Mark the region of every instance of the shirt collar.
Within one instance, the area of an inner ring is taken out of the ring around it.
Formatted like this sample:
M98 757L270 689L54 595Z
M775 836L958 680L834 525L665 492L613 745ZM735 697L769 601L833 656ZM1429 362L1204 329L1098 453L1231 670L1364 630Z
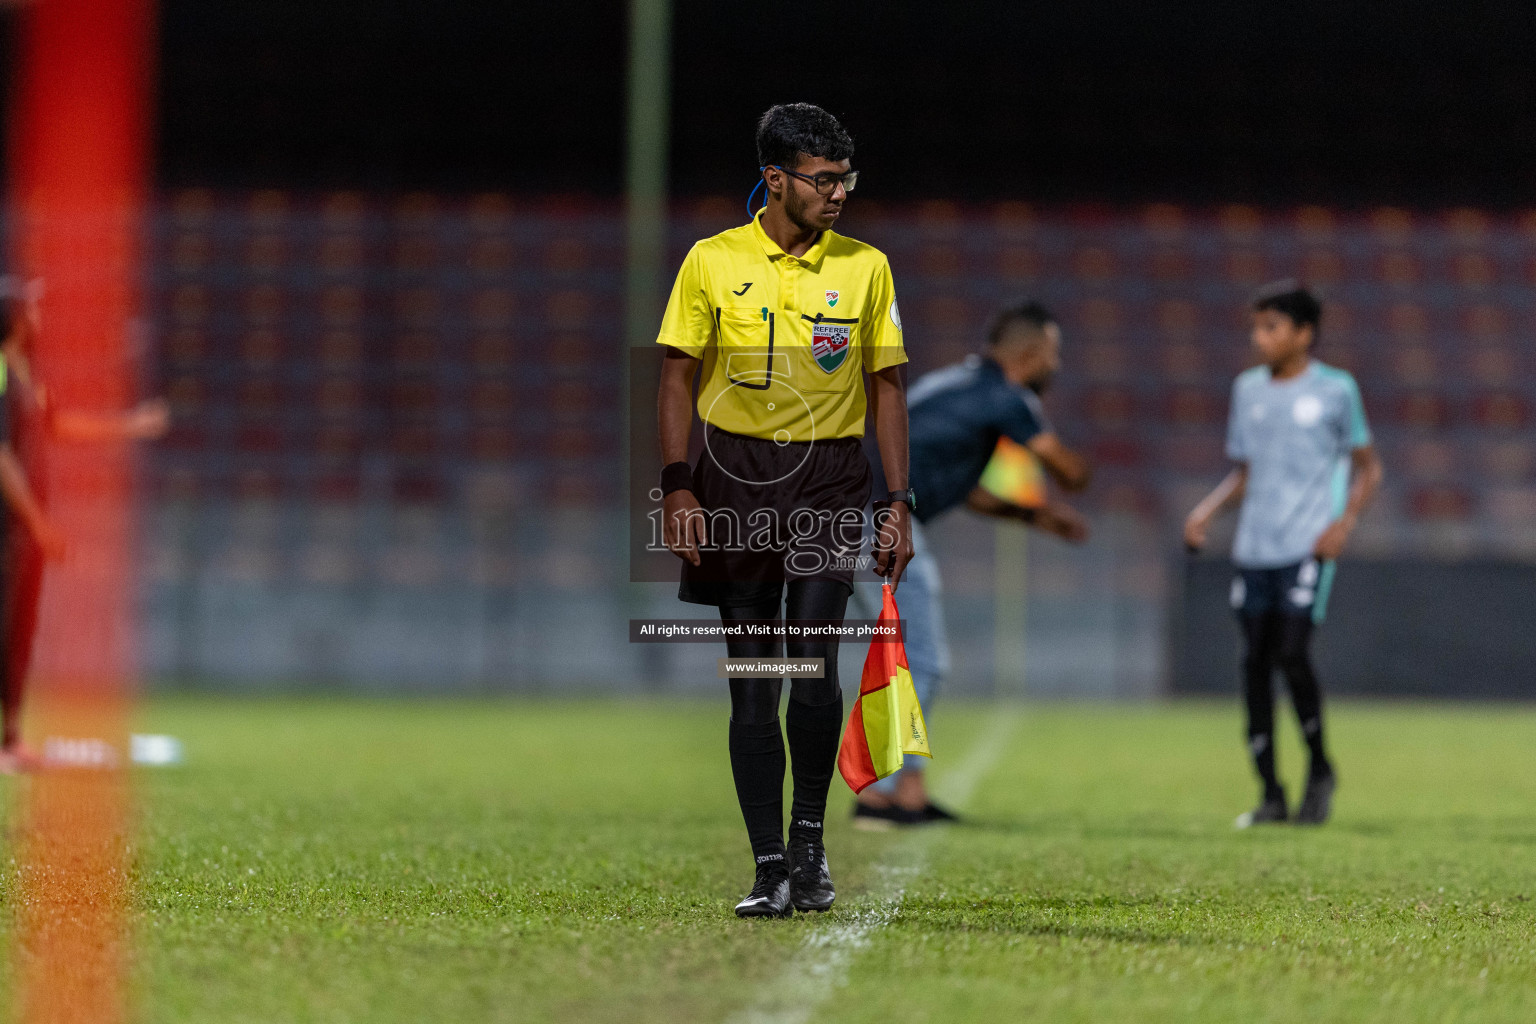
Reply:
M766 209L765 206L754 215L752 226L759 242L770 260L795 259L809 266L817 266L824 255L833 232L829 230L821 231L816 240L803 256L794 257L787 253L767 235L761 224L761 218Z

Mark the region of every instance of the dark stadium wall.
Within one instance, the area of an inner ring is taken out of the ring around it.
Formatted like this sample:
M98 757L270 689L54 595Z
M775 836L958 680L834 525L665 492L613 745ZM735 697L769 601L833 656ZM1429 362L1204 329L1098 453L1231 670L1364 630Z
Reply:
M1319 675L1330 695L1531 700L1536 697L1536 638L1524 610L1536 581L1536 569L1529 564L1489 560L1439 564L1419 559L1364 559L1343 561L1316 648ZM1237 694L1240 653L1239 631L1227 604L1233 571L1225 561L1201 560L1185 574L1183 593L1174 601L1169 689L1176 694Z
M673 184L676 195L712 194L751 185L751 119L773 101L819 101L843 117L857 137L869 195L886 197L1081 199L1504 205L1524 201L1536 144L1536 24L1517 5L1401 3L1390 6L1305 0L1284 5L1196 2L1174 6L1101 1L1073 4L851 2L787 12L757 6L679 0L674 11ZM615 196L621 188L627 6L616 2L427 3L423 0L215 3L168 0L162 8L160 171L163 184L573 191Z

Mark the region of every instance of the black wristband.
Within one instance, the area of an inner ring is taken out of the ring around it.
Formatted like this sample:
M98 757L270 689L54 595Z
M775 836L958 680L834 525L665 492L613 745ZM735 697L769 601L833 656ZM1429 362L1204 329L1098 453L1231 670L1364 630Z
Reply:
M693 470L685 460L669 464L661 470L661 485L663 497L677 490L693 490Z

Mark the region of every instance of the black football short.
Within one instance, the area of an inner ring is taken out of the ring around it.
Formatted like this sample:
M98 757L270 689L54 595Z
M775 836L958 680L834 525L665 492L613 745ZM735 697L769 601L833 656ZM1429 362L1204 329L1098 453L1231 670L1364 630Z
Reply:
M683 564L679 598L690 603L737 607L763 603L781 594L785 583L795 579L833 579L844 583L851 593L863 535L864 511L871 497L872 472L860 438L780 443L707 427L705 450L693 470L694 493L705 513L709 544L701 552L701 565Z

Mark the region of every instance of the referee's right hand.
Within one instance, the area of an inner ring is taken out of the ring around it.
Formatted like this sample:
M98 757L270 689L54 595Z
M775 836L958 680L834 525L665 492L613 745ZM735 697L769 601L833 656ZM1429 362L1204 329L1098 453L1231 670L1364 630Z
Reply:
M888 578L894 593L899 587L899 582L906 566L914 556L910 507L904 503L898 502L893 504L877 506L876 521L877 536L875 547L875 574Z
M669 492L663 500L664 522L664 542L671 552L696 567L700 565L699 547L706 543L705 518L701 507L692 491L685 489Z

